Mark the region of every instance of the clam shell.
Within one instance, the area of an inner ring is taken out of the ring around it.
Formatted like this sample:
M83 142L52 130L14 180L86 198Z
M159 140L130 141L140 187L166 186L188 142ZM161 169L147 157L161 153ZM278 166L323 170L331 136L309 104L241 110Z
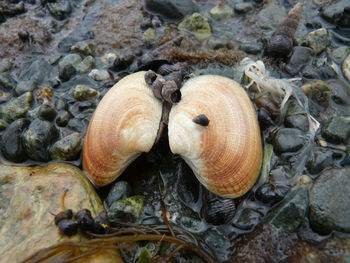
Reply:
M92 182L98 186L103 186L115 180L126 168L135 159L143 152L147 152L151 150L156 138L162 113L162 105L160 101L155 98L152 91L147 85L144 79L145 72L138 72L125 77L116 84L108 91L99 104L90 121L85 138L83 149L83 168Z
M262 160L262 145L259 127L255 110L249 98L241 86L233 80L224 77L211 75L206 75L189 79L181 89L182 97L180 102L172 108L169 118L168 132L170 148L173 153L181 155L191 168L198 179L208 190L220 196L234 198L245 194L254 184L259 174ZM210 121L208 126L201 126L192 120L200 114L205 114Z

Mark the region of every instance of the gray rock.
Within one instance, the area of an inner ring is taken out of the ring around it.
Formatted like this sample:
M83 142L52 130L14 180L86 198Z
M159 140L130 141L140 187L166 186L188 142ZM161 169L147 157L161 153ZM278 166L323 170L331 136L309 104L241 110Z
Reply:
M62 58L58 64L59 71L61 71L64 67L68 65L72 65L73 67L77 67L78 64L82 62L82 59L80 55L78 54L69 54Z
M12 90L16 88L17 83L12 77L9 73L3 72L4 73L0 73L0 88L7 90Z
M57 19L62 20L68 17L72 11L72 7L69 0L60 0L60 1L56 1L47 3L46 6L51 15Z
M95 98L97 95L98 94L96 90L87 85L77 85L72 89L73 97L77 100L83 101L84 100L89 100Z
M333 160L333 151L332 151L327 148L318 147L314 147L312 150L311 154L310 159L307 164L307 168L310 173L315 174L316 174L327 168L332 167L334 161Z
M314 230L322 234L327 234L333 231L337 231L350 233L350 202L347 201L350 200L350 168L333 168L335 169L324 170L316 180L310 192L310 205L309 216L311 224Z
M268 29L273 30L282 20L286 16L286 12L284 8L279 5L271 4L269 4L261 10L258 14L257 18L259 26L263 29Z
M31 92L36 89L37 85L36 85L35 81L31 80L25 80L23 81L19 81L15 89L16 96L17 95L22 95L22 94L27 92Z
M238 13L243 14L247 13L252 10L253 10L254 6L252 3L247 2L243 2L241 3L237 3L234 8L234 10Z
M145 5L146 9L153 13L155 13L169 19L173 19L178 20L183 18L184 17L193 13L197 10L196 6L192 0L146 0Z
M18 119L22 117L31 109L32 99L32 95L30 92L26 92L26 93L5 103L0 105L0 117L6 121L9 122Z
M94 69L89 73L89 77L90 77L95 80L97 81L110 80L111 78L111 76L107 70L101 69Z
M63 110L59 112L56 119L56 124L61 127L63 127L67 125L71 117L70 113L67 111Z
M13 64L9 59L3 58L5 59L1 59L0 62L0 72L6 72L11 70L13 66Z
M108 216L114 219L121 220L119 221L126 222L135 222L141 215L143 211L144 207L144 197L139 195L134 196L130 197L124 199L113 202L108 211Z
M127 197L131 196L132 190L130 185L125 181L119 181L115 183L110 190L106 199L105 198L105 203L106 207L110 207L112 204L112 203L121 199L127 198Z
M311 60L312 56L312 49L307 47L299 46L298 46L294 48L293 53L290 59L289 65L293 67L294 69L298 70L303 66L305 65Z
M80 54L88 56L93 56L95 52L94 51L95 47L93 43L89 41L82 41L78 42L71 47L71 51L74 52L80 53Z
M272 142L273 146L275 152L279 154L287 152L295 152L302 148L305 142L305 138L300 130L292 128L283 128L279 130L278 130L274 137Z
M300 225L303 221L308 207L309 199L308 193L308 189L306 188L298 188L289 193L286 198L281 205L279 205L277 209L271 212L267 218L268 224L269 224L277 228L281 229L285 232L295 232Z
M317 55L326 50L329 45L331 44L331 40L327 29L325 28L322 28L318 29L309 33L307 39L306 45L311 48L313 49L313 52L316 56Z
M341 1L334 3L333 3L322 10L321 15L324 18L331 22L340 26L350 26L350 2L347 0L341 0Z
M22 139L21 137L22 133L29 124L29 121L25 119L18 119L10 124L1 137L2 140L1 151L6 159L15 162L21 162L25 161L27 157L25 153L24 149L22 145Z
M332 50L331 54L332 58L336 63L340 63L344 61L344 60L350 52L350 47L346 46L341 46Z
M332 94L331 99L336 103L342 105L350 105L350 90L348 84L347 84L343 81L339 79L335 79L327 81L327 83L332 89Z
M63 82L70 80L76 73L76 69L73 65L69 64L67 65L66 65L62 68L60 68L59 73L59 79Z
M53 144L50 149L50 155L52 159L63 160L74 160L78 158L80 154L82 147L82 141L83 141L82 137L79 132L78 134L77 132L69 135L61 139Z
M42 81L51 79L52 68L51 66L46 60L42 59L38 59L36 60L35 60L29 64L25 64L21 69L18 74L19 74L18 79L25 80L32 80L36 82L37 83L41 83Z
M334 117L329 120L327 124L323 127L322 132L322 136L329 142L338 144L341 143L346 143L348 139L350 131L350 117L346 117L342 116L343 117Z
M250 230L254 227L261 222L262 218L262 214L250 208L244 208L240 215L238 219L234 224L234 225L240 229L245 230Z
M23 134L23 144L26 152L29 157L34 160L39 161L46 161L50 160L50 156L48 151L48 147L57 139L58 135L58 131L52 123L38 119L34 119L36 120L32 121L28 128Z
M81 74L87 73L87 72L91 71L91 70L95 65L95 61L94 57L90 56L87 56L78 64L76 66L77 71Z
M254 42L250 43L242 43L239 47L239 49L244 51L249 54L253 54L255 55L261 53L263 49L263 44L260 42Z
M290 103L288 107L287 114L284 122L286 127L291 128L296 128L301 130L302 131L307 132L309 129L309 120L307 116L307 113L296 103Z
M229 6L222 3L220 3L215 6L209 11L210 15L216 20L220 21L228 19L232 17L233 17L233 9Z

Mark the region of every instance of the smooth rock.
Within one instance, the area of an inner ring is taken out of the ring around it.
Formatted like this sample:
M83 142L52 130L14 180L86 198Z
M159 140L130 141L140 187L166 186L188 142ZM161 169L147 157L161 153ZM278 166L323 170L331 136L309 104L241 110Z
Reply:
M32 100L33 98L31 92L27 92L22 95L16 98L14 98L9 101L5 103L0 105L0 114L1 118L8 122L18 119L24 116L31 108Z
M106 207L110 207L112 204L114 202L125 198L130 197L132 193L132 189L130 185L125 181L117 181L111 188L106 199L105 200Z
M78 158L81 152L83 139L80 133L75 132L75 133L70 134L54 143L50 148L50 155L52 159L61 160L74 160Z
M6 72L11 70L13 66L13 64L9 59L5 58L3 59L1 59L0 62L0 72Z
M280 201L284 198L290 189L288 186L279 184L265 183L259 187L255 193L256 198L262 202L265 203L272 205L279 202Z
M58 112L56 120L56 124L61 127L63 127L67 125L71 117L70 113L67 111L63 110Z
M70 1L66 0L59 0L61 1L56 1L47 3L46 6L51 15L57 19L62 20L68 17L72 11L72 7Z
M311 60L312 56L312 49L307 47L300 46L296 46L293 50L293 53L290 59L289 64L293 69L298 70L305 65Z
M51 164L47 166L25 167L18 167L0 164L0 168L1 172L0 177L0 237L0 253L2 262L19 262L31 255L35 251L65 241L77 242L86 240L85 236L79 234L71 237L62 236L54 223L54 218L52 214L56 214L64 210L69 208L75 211L85 208L89 209L95 217L99 212L103 210L102 204L97 194L89 182L78 168L67 164ZM106 261L101 257L99 262L106 262L110 263L115 261ZM88 260L84 258L84 262L98 262Z
M1 151L5 158L8 160L15 162L21 162L25 161L27 157L24 150L22 143L22 133L29 124L29 121L25 119L18 119L10 124L2 135L1 138L2 143L1 146Z
M332 79L334 80L328 80L327 83L331 88L332 90L332 94L331 99L336 103L342 105L350 105L350 88L348 84L341 80L337 79Z
M331 40L328 32L326 28L322 28L318 29L309 33L308 32L307 42L307 46L313 49L314 56L315 55L317 55L326 50L329 45L331 44Z
M94 98L97 96L98 92L94 89L87 85L76 85L73 89L72 94L73 92L73 97L77 100L83 101L84 100L89 100Z
M195 13L183 19L180 23L179 22L178 28L189 32L193 34L197 39L201 41L210 38L211 34L211 28L208 19L199 13Z
M234 224L237 228L244 230L248 230L252 229L261 222L262 218L262 214L250 208L244 208L238 219Z
M59 73L59 79L63 82L70 80L75 74L76 76L76 69L73 65L69 64L67 65L66 65L62 68L60 68Z
M350 47L346 46L341 46L332 50L331 55L333 59L336 63L342 63L350 52Z
M134 55L128 54L123 54L125 55L120 55L115 57L114 59L109 62L111 62L110 66L108 66L109 69L117 71L126 69L127 68L131 65L134 60ZM111 58L113 57L112 55Z
M247 43L242 43L239 47L239 49L244 51L245 52L249 54L253 54L255 55L261 53L263 49L263 44L260 42L254 42L250 43L246 42Z
M36 120L32 121L28 128L23 134L23 142L25 150L28 156L32 159L38 161L46 161L50 160L50 156L48 151L48 147L56 140L58 136L58 132L56 127L52 123L38 119L34 119Z
M219 21L225 20L230 18L233 17L233 9L229 6L220 2L222 3L220 3L214 7L209 11L210 15L215 19Z
M305 137L303 137L303 133L299 130L294 128L283 128L279 130L278 130L274 137L273 138L273 143L272 141L273 147L275 152L279 154L287 152L295 152L302 148L305 143Z
M74 52L80 53L80 54L88 56L93 56L95 53L94 48L95 50L95 47L93 43L89 41L79 41L71 47L71 51Z
M322 10L321 15L324 18L333 23L337 25L347 27L345 26L350 26L350 2L347 0L342 0L331 4Z
M254 7L252 3L248 2L240 2L242 3L237 3L234 7L235 12L242 14L248 13L249 11L253 10Z
M35 82L36 81L30 80L26 80L22 81L19 81L15 89L15 94L18 95L22 95L22 94L27 92L31 92L35 90L37 86Z
M329 104L329 98L331 97L332 91L332 87L325 82L321 80L313 80L309 81L302 86L301 85L301 89L306 95L319 104L323 106L328 106Z
M177 20L182 18L195 12L197 8L196 7L193 1L189 0L145 0L145 8L151 12L158 14L164 17L169 19L173 19Z
M284 8L279 5L273 4L268 4L258 13L257 17L257 21L259 25L262 29L267 29L272 30L285 18L286 14L286 12Z
M346 117L342 116L343 117L334 117L329 120L323 128L322 131L322 136L329 142L338 144L343 143L347 143L348 138L350 133L350 117Z
M329 150L328 148L316 147L315 146L312 150L310 158L306 166L309 172L313 174L316 174L327 168L332 167L334 162L333 158L334 152Z
M350 202L347 201L350 199L350 168L335 168L323 171L316 180L310 192L310 207L309 216L311 224L314 230L322 234L327 234L333 231L337 231L350 233Z
M291 128L296 128L306 133L309 129L309 120L306 112L296 103L290 103L288 106L287 112L284 123L286 127Z
M30 63L24 65L19 72L18 79L23 80L32 80L39 84L43 81L46 80L51 79L52 69L51 65L45 60L43 59L39 59L35 60Z
M110 80L111 78L111 77L108 71L103 69L94 69L89 73L89 77L97 81Z
M40 119L50 121L50 122L54 120L57 114L56 110L53 107L43 104L39 106L37 114Z
M124 222L135 222L141 215L143 211L144 207L144 197L139 195L135 196L133 196L125 198L121 200L114 201L110 207L109 206L108 215L109 217Z
M81 62L75 66L77 71L81 74L87 73L87 72L91 71L91 70L95 65L95 61L94 57L90 56L86 56Z
M309 199L308 190L305 186L301 188L298 188L289 193L286 197L282 204L272 211L267 218L267 223L277 228L281 229L285 232L295 232L303 221L308 207Z
M345 77L349 82L350 80L350 53L344 61L342 65L342 71Z
M1 73L0 74L0 88L4 90L12 90L16 88L17 83L12 77L9 73L5 72Z
M80 55L78 54L68 54L59 61L58 66L60 72L64 67L68 65L72 65L73 67L77 67L78 64L82 62L82 59Z

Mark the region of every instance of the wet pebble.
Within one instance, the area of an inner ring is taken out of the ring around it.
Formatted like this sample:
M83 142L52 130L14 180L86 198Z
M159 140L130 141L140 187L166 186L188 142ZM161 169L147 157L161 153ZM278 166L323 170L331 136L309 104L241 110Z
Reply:
M2 140L1 151L6 159L15 162L21 162L25 161L27 157L24 150L22 143L22 137L21 137L23 132L29 124L29 121L25 119L18 119L10 124L2 135L1 138Z
M240 2L242 3L237 3L234 7L235 12L240 13L238 14L243 14L247 13L252 10L253 10L254 6L252 3L248 2Z
M18 78L22 80L32 80L36 82L36 83L40 83L44 81L44 80L51 79L52 68L48 62L44 59L35 59L30 63L26 63L21 69L18 73Z
M262 214L250 208L244 208L239 217L234 223L235 226L240 229L245 230L249 230L251 229L261 222L262 218Z
M334 48L331 53L332 59L337 63L342 63L350 52L350 47L346 46L339 46L341 47Z
M109 206L108 215L109 217L123 222L134 222L138 220L142 213L144 208L144 197L139 195L135 196L133 196L125 198L121 200L114 201L110 207Z
M262 202L265 203L272 205L279 202L279 201L283 200L283 199L290 189L290 187L285 185L275 184L269 183L265 183L259 187L255 193L255 197Z
M0 88L4 90L14 90L16 88L17 84L17 83L9 73L3 72L4 73L0 73Z
M9 59L5 58L3 59L1 59L0 62L0 72L6 72L11 70L13 66L13 64Z
M312 56L312 49L307 47L300 46L296 46L293 50L293 53L290 59L289 64L293 69L298 70L305 65L311 60Z
M285 126L289 128L296 128L306 133L309 129L309 120L306 112L296 103L290 103L287 110L287 114L285 120Z
M19 81L15 89L15 93L17 96L27 92L31 92L35 90L37 86L35 82L36 81L30 80L26 80L22 81Z
M310 160L308 161L306 166L308 170L311 174L316 174L328 167L332 167L333 166L334 158L334 152L326 148L318 147L314 147L312 150L310 157Z
M210 38L211 34L211 27L208 19L201 14L199 13L193 13L193 14L189 16L184 19L179 23L178 27L180 30L183 29L187 32L189 32L193 34L195 38L201 41L205 40Z
M246 42L241 44L240 43L239 49L249 54L253 54L255 55L261 53L261 52L263 49L263 44L260 42Z
M67 160L65 161L73 160L77 159L79 157L82 147L82 143L83 139L80 133L75 132L75 133L70 134L54 143L50 148L49 152L52 159L61 160Z
M350 26L350 2L346 0L342 0L337 2L336 2L329 5L322 10L321 15L324 18L331 22L340 26Z
M86 56L92 56L96 53L94 51L95 47L93 43L89 41L79 41L71 47L71 51L74 52L76 52Z
M43 104L41 105L40 105L37 113L39 118L43 120L45 120L50 121L50 122L54 120L57 114L56 110L53 107Z
M326 50L329 45L331 44L331 40L327 29L325 28L321 28L319 29L318 29L309 33L308 34L306 45L311 48L312 48L314 54L317 55Z
M78 54L68 54L61 59L58 64L59 71L62 71L63 68L68 65L73 65L71 66L75 67L80 63L82 62L82 59L80 55Z
M257 21L259 25L262 29L266 29L273 30L277 26L279 22L283 20L286 15L286 12L284 8L279 5L273 4L268 4L258 13L257 17Z
M0 131L5 130L8 126L9 125L5 120L1 119L0 120Z
M62 0L53 2L49 1L46 5L46 7L52 16L57 19L62 20L68 17L72 11L72 7L70 1L66 0Z
M332 87L325 82L321 80L312 80L305 83L302 87L301 85L301 90L309 97L314 101L323 106L324 106L328 107L329 103L329 98L331 97L332 91Z
M94 69L89 73L89 77L97 81L109 80L112 79L110 74L107 70L101 69Z
M349 194L350 184L350 168L336 169L329 169L322 172L315 182L310 192L310 207L309 216L311 223L313 229L321 234L328 234L333 231L337 231L350 233L350 202L346 201L350 198Z
M87 56L79 63L75 66L78 72L81 74L87 73L91 71L91 69L93 69L95 65L95 61L94 57L90 56Z
M73 65L69 64L62 67L60 68L59 73L59 79L63 82L70 80L75 74L76 76L76 69Z
M334 117L329 120L325 125L322 130L322 136L329 142L338 144L341 143L347 143L350 131L350 117L341 116L339 117Z
M274 136L272 141L273 147L275 152L279 154L287 152L295 152L302 148L305 143L305 138L300 130L293 128L283 128L279 130L278 130Z
M33 98L31 92L27 92L22 95L16 98L14 98L9 101L5 103L0 105L0 117L6 121L10 122L19 118L23 117L31 108L31 106Z
M209 11L210 15L216 20L220 21L229 19L229 18L233 17L233 9L229 6L223 3L220 3L215 6Z
M75 99L80 101L93 99L94 98L97 96L98 92L94 89L92 88L88 85L77 85L72 89L73 96Z
M23 144L26 152L29 157L34 160L39 161L46 161L50 160L50 156L48 150L49 146L57 139L58 135L58 131L52 123L38 119L34 119L36 120L32 121L28 128L23 134Z
M71 117L70 113L67 111L63 110L58 112L56 120L56 124L61 127L63 127L67 125Z
M146 10L150 10L149 11L160 15L166 18L171 19L181 19L187 15L189 15L195 12L197 8L196 7L196 6L192 0L146 0L145 3Z
M124 181L118 181L112 186L105 201L104 201L106 206L109 207L113 204L112 203L121 199L127 198L127 197L131 196L132 192L131 186L130 186L128 182Z

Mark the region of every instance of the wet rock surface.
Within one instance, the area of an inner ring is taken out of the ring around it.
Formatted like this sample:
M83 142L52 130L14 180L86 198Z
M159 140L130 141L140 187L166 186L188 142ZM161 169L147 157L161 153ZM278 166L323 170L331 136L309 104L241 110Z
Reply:
M323 171L316 180L315 183L310 192L310 212L309 217L313 228L318 232L322 234L327 234L333 231L350 232L348 202L343 202L349 198L350 173L350 169L343 168L345 169L331 169Z
M1 259L5 262L18 262L29 256L36 250L55 244L62 241L79 241L87 239L84 236L78 235L68 238L61 235L55 225L53 215L67 208L78 210L82 208L87 208L91 210L93 215L97 215L103 208L100 200L95 191L88 182L79 169L67 164L50 164L52 165L41 167L14 167L6 165L1 165L0 185L1 191L0 197L1 211L0 216L1 226L0 230L1 234Z

